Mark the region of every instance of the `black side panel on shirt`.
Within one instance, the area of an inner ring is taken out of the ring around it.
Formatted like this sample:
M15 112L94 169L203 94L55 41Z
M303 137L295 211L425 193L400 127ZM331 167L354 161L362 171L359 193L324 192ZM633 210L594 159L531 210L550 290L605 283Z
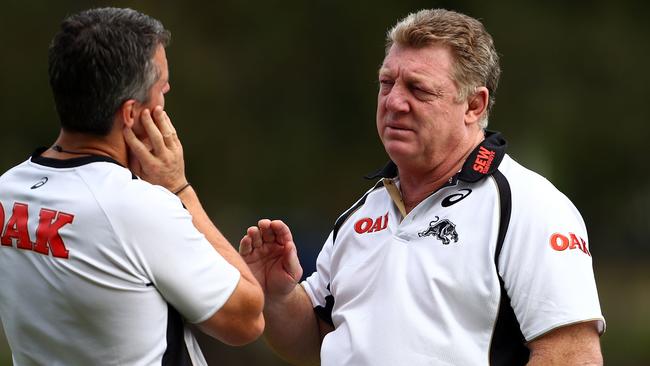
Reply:
M504 282L499 273L498 260L509 225L511 213L511 192L509 184L505 177L501 172L497 170L493 174L499 193L501 213L500 214L500 223L494 259L501 290L500 303L490 348L490 365L494 366L507 365L525 365L529 359L529 350L525 345L525 339L522 333L508 295L504 287Z
M182 317L174 307L168 304L168 315L167 338L167 349L163 355L162 362L162 366L192 366L192 362L184 340L184 325Z
M334 297L331 295L326 296L326 303L325 307L319 306L314 308L316 315L324 321L333 326L334 326L331 315L334 303ZM330 290L329 284L327 287L328 291Z

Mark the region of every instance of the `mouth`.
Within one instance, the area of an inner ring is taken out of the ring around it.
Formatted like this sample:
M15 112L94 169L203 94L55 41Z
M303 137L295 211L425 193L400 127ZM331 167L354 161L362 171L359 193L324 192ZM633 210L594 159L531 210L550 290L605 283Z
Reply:
M394 124L387 124L385 128L385 132L390 133L404 134L405 133L414 132L414 130L405 126Z
M412 129L401 126L391 125L387 125L386 128L391 130L406 131L412 131Z

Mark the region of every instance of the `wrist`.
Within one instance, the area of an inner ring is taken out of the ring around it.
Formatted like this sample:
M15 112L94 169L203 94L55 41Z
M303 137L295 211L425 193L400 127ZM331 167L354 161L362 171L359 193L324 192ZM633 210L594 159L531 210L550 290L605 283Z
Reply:
M296 298L300 296L301 288L299 288L303 286L298 283L294 283L293 287L287 292L283 292L272 294L266 291L265 292L265 311L273 312L276 311L285 311L288 304L292 303Z
M185 183L179 186L173 190L172 191L175 195L179 195L182 192L186 190L187 190L187 188L191 187L191 184L189 182L185 182Z

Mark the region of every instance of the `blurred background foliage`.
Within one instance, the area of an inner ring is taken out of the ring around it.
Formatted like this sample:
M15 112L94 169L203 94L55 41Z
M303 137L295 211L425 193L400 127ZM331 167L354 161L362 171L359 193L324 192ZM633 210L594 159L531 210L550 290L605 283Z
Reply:
M481 19L496 41L503 72L489 128L505 133L512 157L547 177L577 205L587 223L603 311L608 321L608 330L601 340L607 365L650 365L650 221L646 212L650 207L650 183L646 145L650 134L648 111L650 7L645 1L449 1L387 0L333 1L247 1L41 1L2 0L0 15L0 114L0 172L24 160L36 146L50 145L58 134L57 119L47 80L47 47L61 20L71 13L94 6L132 7L160 19L173 34L168 51L172 88L166 106L184 143L188 177L198 191L210 216L235 245L248 227L262 217L280 218L292 225L306 275L313 271L315 258L336 217L372 184L360 177L382 165L387 158L376 135L374 120L377 88L376 71L382 60L385 30L408 13L425 7L446 7ZM242 348L228 348L202 337L203 348L212 365L285 365L260 341ZM9 348L0 344L0 365L10 365Z

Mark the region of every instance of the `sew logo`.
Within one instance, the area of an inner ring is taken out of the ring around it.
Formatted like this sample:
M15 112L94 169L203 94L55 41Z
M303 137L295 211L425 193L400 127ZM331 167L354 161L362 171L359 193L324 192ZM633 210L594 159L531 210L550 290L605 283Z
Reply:
M357 221L354 226L355 231L360 234L380 231L386 229L388 224L388 211L385 215L378 217L374 220L370 218L363 218Z
M574 249L579 249L587 255L591 256L586 241L580 237L573 233L569 233L569 236L564 235L559 233L553 233L550 238L550 245L554 250L559 251L563 251L567 249L573 250Z
M31 250L44 255L53 254L51 256L68 259L69 252L64 243L59 233L60 228L68 224L72 223L74 216L70 214L65 213L43 208L40 209L38 225L35 232L36 241L32 242L30 238L30 234L28 230L28 204L15 202L13 207L13 211L5 226L5 217L4 208L0 202L0 242L2 246L13 246L15 242L16 248L27 250Z
M495 152L487 149L480 145L479 151L476 157L475 161L473 165L473 170L483 174L487 174L493 161L495 157Z

